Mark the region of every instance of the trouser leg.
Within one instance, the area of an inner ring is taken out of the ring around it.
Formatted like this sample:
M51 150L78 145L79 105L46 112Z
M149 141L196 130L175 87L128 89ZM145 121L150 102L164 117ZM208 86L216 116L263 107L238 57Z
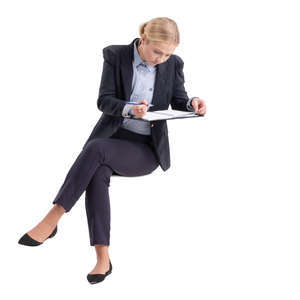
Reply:
M65 179L65 180L52 204L57 203L64 207L65 211L69 212L75 203L80 197L86 188L89 182L97 169L101 164L104 158L103 153L97 150L93 143L89 143L80 153L70 169Z
M124 140L111 140L109 150L106 148L105 164L100 165L95 173L86 190L85 199L86 212L88 221L90 240L90 245L100 244L109 245L110 243L110 202L109 195L110 177L114 171L119 175L132 177L149 174L158 167L158 163L151 148L147 145ZM105 147L102 140L102 146L97 145L101 147Z
M85 202L86 212L89 230L90 241L90 245L100 244L109 245L110 239L110 203L109 194L110 178L113 172L111 168L106 165L100 165L96 171L85 192Z
M107 167L114 171L120 175L129 177L146 175L151 173L158 167L158 163L154 153L150 146L143 143L130 141L121 139L105 138L98 138L90 141L79 155L69 171L64 182L52 204L58 203L64 207L67 213L69 211L87 188L91 184L91 192L88 192L86 202L89 203L89 198L93 199L89 205L87 213L88 219L91 211L93 211L93 221L89 224L89 228L91 237L91 244L98 240L103 240L103 243L109 243L109 226L110 220L107 216L109 199L107 182L110 172ZM101 183L99 188L95 188L96 183L99 184L99 180L106 183ZM96 179L91 183L91 179L96 175ZM100 221L98 221L105 215L104 220ZM104 201L104 203L98 204L99 201ZM96 230L94 225L98 223ZM103 228L97 229L102 226Z

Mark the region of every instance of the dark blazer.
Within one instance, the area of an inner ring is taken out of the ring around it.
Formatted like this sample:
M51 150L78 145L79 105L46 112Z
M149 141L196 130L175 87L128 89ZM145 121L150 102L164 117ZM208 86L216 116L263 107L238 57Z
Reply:
M125 105L124 101L130 101L133 72L132 62L134 58L134 42L138 43L139 38L135 38L129 45L111 45L104 48L103 53L104 61L102 75L97 103L98 109L103 112L101 116L83 147L92 139L111 136L118 130L124 119L122 112ZM189 99L184 87L183 60L178 56L173 54L163 63L157 65L156 77L152 102L153 106L148 109L150 111L168 109L169 105L174 109L183 111L187 111L186 104ZM150 121L151 134L156 156L161 167L165 172L170 166L170 155L168 134L168 130L166 120Z

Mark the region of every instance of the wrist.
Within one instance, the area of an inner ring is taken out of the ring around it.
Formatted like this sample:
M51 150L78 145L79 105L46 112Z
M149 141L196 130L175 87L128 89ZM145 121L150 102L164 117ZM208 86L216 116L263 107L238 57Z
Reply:
M192 97L190 102L190 106L194 111L193 101L198 97Z

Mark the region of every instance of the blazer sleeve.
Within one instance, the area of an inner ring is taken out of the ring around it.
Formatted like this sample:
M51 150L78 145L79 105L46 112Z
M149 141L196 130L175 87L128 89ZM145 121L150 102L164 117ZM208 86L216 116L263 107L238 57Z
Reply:
M116 97L116 90L115 77L116 63L115 54L107 47L103 49L103 56L104 58L102 74L98 97L97 101L97 105L98 109L106 114L113 116L121 116L126 102Z
M189 111L187 107L189 99L186 91L184 85L185 79L184 81L184 76L183 69L184 63L182 59L177 55L173 55L175 56L175 75L173 87L173 92L171 101L171 105L172 109L184 111Z

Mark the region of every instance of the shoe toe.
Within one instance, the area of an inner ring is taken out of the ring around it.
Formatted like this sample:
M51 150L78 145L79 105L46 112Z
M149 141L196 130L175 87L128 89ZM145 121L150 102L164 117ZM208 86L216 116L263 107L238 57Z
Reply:
M27 233L23 235L18 242L20 244L28 246L38 246L42 244L43 244L43 242L39 242L30 237ZM57 225L50 235L47 239L55 236L57 232Z
M92 284L98 283L104 280L106 276L105 274L88 274L87 276L87 280Z
M107 275L111 274L112 270L112 265L110 260L110 266L108 271L104 274L89 274L87 275L87 279L91 284L95 284L100 282L104 280L105 279Z
M18 242L20 244L28 246L37 246L42 244L42 243L37 241L33 239L27 234L27 233L23 235Z

